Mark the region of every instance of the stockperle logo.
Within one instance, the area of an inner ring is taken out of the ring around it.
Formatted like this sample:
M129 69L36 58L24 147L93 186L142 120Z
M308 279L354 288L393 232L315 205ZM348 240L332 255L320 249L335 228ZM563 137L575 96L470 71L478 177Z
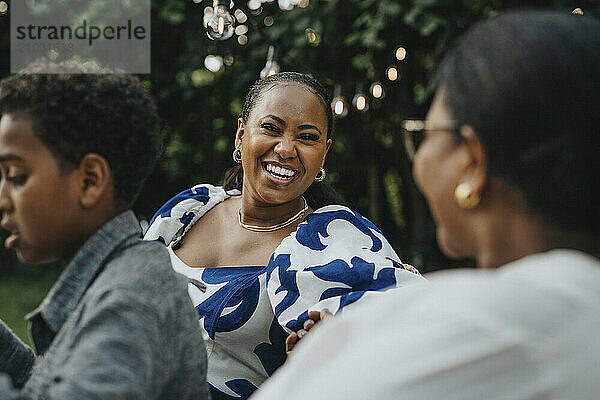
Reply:
M92 60L111 70L128 73L150 73L150 0L20 0L12 2L11 14L11 72L18 72L37 59L43 58L58 62L70 60ZM70 72L66 70L53 72Z

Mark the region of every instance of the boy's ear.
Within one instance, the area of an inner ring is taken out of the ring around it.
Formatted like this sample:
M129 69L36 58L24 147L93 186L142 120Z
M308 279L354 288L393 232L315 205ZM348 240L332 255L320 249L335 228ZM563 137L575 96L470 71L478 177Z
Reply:
M95 206L103 198L108 195L112 196L112 176L110 167L108 161L103 157L97 154L91 153L84 156L79 165L81 191L79 197L80 204L84 208L90 208Z

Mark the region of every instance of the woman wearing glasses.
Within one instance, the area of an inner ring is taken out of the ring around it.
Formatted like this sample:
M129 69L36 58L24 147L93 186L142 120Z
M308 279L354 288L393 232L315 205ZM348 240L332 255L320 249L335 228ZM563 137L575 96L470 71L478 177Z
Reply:
M425 132L424 139L414 158L414 178L427 200L436 223L438 244L449 257L474 258L480 270L452 271L430 276L431 284L420 290L389 291L325 323L298 346L290 360L261 390L255 400L276 398L379 399L597 399L600 388L598 361L600 357L600 197L600 133L597 120L600 113L600 22L590 17L558 13L529 12L503 15L472 30L442 65L440 85L425 121L406 122L406 129Z
M423 278L411 267L402 263L384 236L373 224L356 212L339 204L338 197L323 183L325 158L331 143L333 119L326 92L318 82L309 76L289 72L274 75L255 83L247 95L235 137L234 161L240 165L226 176L224 186L198 185L177 195L156 212L145 239L158 239L168 245L174 269L190 278L189 292L207 337L208 377L213 399L245 399L286 360L284 341L288 334L303 327L310 328L309 311L326 308L334 312L359 299L367 292L422 282Z

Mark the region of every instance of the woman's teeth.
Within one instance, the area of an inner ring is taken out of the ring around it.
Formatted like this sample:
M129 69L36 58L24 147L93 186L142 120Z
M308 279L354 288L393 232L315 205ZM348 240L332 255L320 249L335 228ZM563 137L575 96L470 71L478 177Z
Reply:
M284 168L271 164L267 164L266 166L266 170L270 173L274 175L279 178L289 179L289 178L293 177L296 173L295 171Z

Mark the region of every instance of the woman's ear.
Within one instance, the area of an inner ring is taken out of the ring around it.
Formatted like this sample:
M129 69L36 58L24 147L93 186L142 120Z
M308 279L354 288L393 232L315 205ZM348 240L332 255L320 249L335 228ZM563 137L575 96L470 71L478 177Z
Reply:
M325 152L323 156L322 165L326 164L325 163L325 160L329 150L332 144L332 139L327 139Z
M108 195L113 196L113 190L112 173L108 162L105 158L97 154L91 153L85 155L81 161L79 167L79 173L81 189L80 191L79 200L82 207L88 209L93 207L98 204L100 200Z
M238 124L235 139L235 148L239 148L241 146L242 138L245 132L245 127L243 119L241 117L237 119Z
M477 135L472 127L468 125L465 125L461 127L460 131L466 155L466 162L464 176L464 182L460 183L469 183L475 192L481 195L487 184L487 155L483 143Z

